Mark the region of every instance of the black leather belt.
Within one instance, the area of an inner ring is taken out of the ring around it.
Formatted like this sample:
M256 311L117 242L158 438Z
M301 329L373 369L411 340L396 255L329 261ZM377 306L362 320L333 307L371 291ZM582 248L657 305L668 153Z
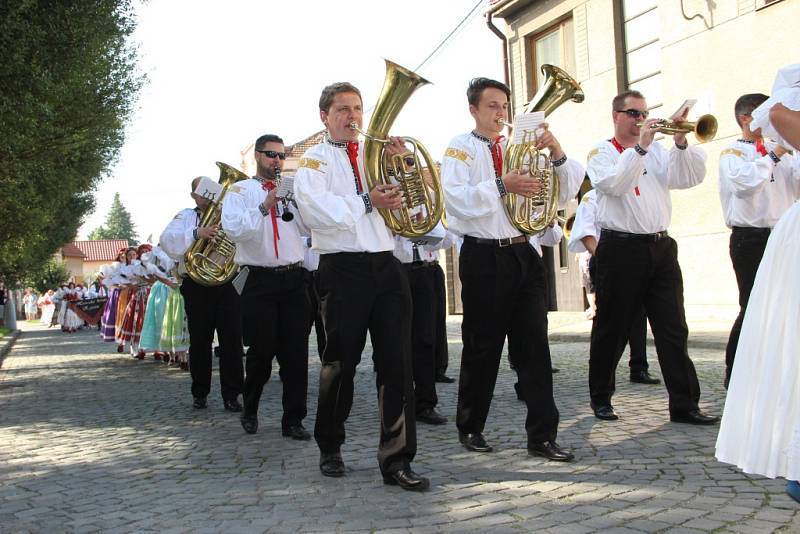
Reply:
M250 272L257 273L282 273L289 272L295 270L301 269L303 266L303 261L293 263L281 266L273 267L256 266L250 265L242 266L248 268Z
M601 229L601 237L604 237L618 239L627 239L640 241L653 242L659 241L661 239L668 237L668 233L666 230L650 234L641 234L624 232L606 229Z
M438 265L438 261L418 261L410 263L404 263L403 266L408 270L414 270L422 268L431 267L435 265Z
M757 227L742 227L734 226L732 228L732 232L737 233L745 234L760 235L769 236L771 232L771 228Z
M476 244L493 246L498 247L505 247L516 244L528 243L528 237L524 235L516 236L511 238L493 239L481 238L465 235L464 237L464 241Z

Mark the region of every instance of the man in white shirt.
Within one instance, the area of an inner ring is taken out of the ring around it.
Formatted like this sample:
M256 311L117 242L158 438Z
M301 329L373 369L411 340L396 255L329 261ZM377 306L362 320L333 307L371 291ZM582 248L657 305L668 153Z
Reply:
M192 180L192 197L196 204L195 208L187 208L180 211L161 234L159 241L161 247L178 265L178 272L183 276L180 289L184 298L190 341L189 355L192 384L193 406L197 409L207 409L207 399L211 386L212 364L212 347L215 329L218 335L221 356L219 364L221 390L225 411L240 412L243 408L237 399L243 388L242 342L242 322L240 298L231 282L222 285L209 287L199 284L186 275L183 256L197 239L212 239L218 234L218 224L206 227L200 226L203 211L208 208L208 200L194 192L202 177Z
M346 475L340 449L345 439L345 424L352 405L355 372L369 331L376 365L379 406L381 425L378 460L384 482L408 490L426 490L430 480L415 474L410 465L416 451L416 429L410 347L411 298L407 279L398 260L392 254L394 241L377 208L400 209L404 203L397 185L378 184L370 189L365 176L363 149L351 124L362 127L363 107L360 91L349 83L337 83L324 88L319 103L320 117L327 129L325 141L309 149L301 159L295 181L295 195L304 220L311 230L313 250L321 254L318 271L319 295L326 336L326 343L320 376L319 399L314 435L320 450L320 470L324 476L338 477ZM408 151L397 138L385 147L392 155Z
M259 137L254 144L256 175L231 187L223 202L222 226L228 236L236 245L235 262L248 272L242 295L243 329L248 346L241 423L246 433L255 434L258 427L257 413L263 388L270 376L273 358L279 360L283 391L282 435L298 440L308 440L311 436L301 424L307 413L308 357L308 338L306 324L309 305L305 290L305 272L303 268L305 249L301 232L301 220L292 204L278 199L277 178L286 158L283 140L276 135L268 134Z
M637 91L625 91L613 99L614 138L596 144L588 157L587 172L597 193L597 219L602 232L595 253L597 309L591 336L589 379L591 406L596 417L603 420L617 420L618 416L610 402L615 389L615 371L633 322L643 306L652 328L663 378L669 394L670 420L677 422L706 425L716 423L720 418L705 414L699 408L700 389L694 366L688 354L688 330L683 303L683 281L677 258L677 244L667 233L671 215L670 189L685 189L700 184L705 176L705 154L700 148L689 146L685 134L674 135L674 148L669 151L653 140L658 130L657 119L649 119L645 97Z
M753 283L771 231L781 216L800 195L800 159L787 152L786 148L772 142L765 142L759 129L750 131L751 112L769 97L763 94L746 94L737 99L733 110L742 133L741 138L733 142L720 154L719 181L721 203L726 225L732 230L730 240L730 255L738 286L740 311L733 325L726 349L726 371L724 384L726 389L730 378L741 328Z
M463 346L456 421L461 442L469 451L482 452L492 451L483 434L494 390L504 341L508 338L509 360L513 362L518 375L521 394L529 409L525 425L529 453L557 461L570 461L575 456L555 443L559 417L553 396L550 353L547 335L547 312L545 302L545 269L541 258L530 244L529 238L512 225L504 207L504 195L511 194L530 196L541 190L541 183L519 168L502 173L504 144L499 134L503 127L499 121L508 119L509 89L502 83L485 78L472 79L467 92L469 110L475 121L475 130L455 137L450 143L442 163L442 174L450 229L465 237L460 251L459 266L464 310L462 330ZM577 161L567 158L558 141L544 123L544 133L538 137L537 149L548 150L554 166L554 178L560 181L560 202L565 203L576 194L585 171Z

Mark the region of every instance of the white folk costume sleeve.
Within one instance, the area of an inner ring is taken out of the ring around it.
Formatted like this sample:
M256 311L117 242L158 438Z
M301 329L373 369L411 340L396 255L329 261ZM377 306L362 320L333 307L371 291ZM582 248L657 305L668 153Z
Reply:
M197 227L199 219L195 210L187 208L178 213L161 234L159 241L161 247L173 260L181 260L184 254L194 242L194 231Z
M249 198L250 188L246 188L241 185L235 185L230 187L223 200L221 224L227 236L236 243L240 243L262 238L264 216L258 207L260 203L255 199Z
M462 141L463 136L458 136L451 141L445 153L442 163L441 173L447 208L448 212L459 219L468 220L490 216L503 206L498 202L500 195L492 170L491 179L484 179L477 182L471 179L471 167L476 164L476 155L471 147Z
M727 148L720 153L719 166L720 187L724 185L738 198L744 198L752 196L762 189L771 178L775 164L769 155L761 156L752 161L747 159L744 152L736 148Z
M706 174L706 153L701 147L690 145L685 149L681 150L674 146L669 151L667 174L668 185L669 189L687 189L696 186L703 182Z
M563 231L560 225L554 224L553 226L549 226L539 234L539 243L543 246L553 247L559 244L563 236Z
M593 237L598 240L600 236L600 229L597 224L597 215L596 192L592 190L582 197L576 212L574 221L568 244L568 249L570 252L581 253L587 251L582 239L586 237Z
M569 201L575 197L585 176L585 168L576 160L568 158L565 163L555 168L555 173L559 180L559 204L562 209Z
M633 149L626 149L616 158L610 143L604 143L609 146L598 146L589 153L587 165L587 172L594 188L603 193L612 196L621 196L627 194L636 187L645 169L645 156L641 156Z

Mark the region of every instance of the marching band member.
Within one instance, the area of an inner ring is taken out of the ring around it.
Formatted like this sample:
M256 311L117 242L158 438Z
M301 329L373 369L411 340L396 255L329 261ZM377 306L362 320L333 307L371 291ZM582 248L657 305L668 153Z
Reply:
M568 250L571 252L590 255L588 269L589 283L594 293L594 279L595 261L594 257L601 230L597 222L597 210L596 191L592 189L583 196L575 214L575 218L568 244ZM630 369L630 382L655 385L660 384L660 380L650 375L646 352L647 319L644 306L636 315L627 338L627 343L630 347L629 369ZM624 352L624 344L618 348Z
M730 255L738 286L740 310L732 328L726 349L726 363L725 386L728 387L741 328L754 280L772 228L800 195L800 158L796 158L781 145L764 141L760 129L751 130L752 111L769 98L765 94L745 94L736 101L734 109L735 117L743 135L720 153L719 176L720 197L726 225L731 228L730 245Z
M212 362L212 346L216 329L222 354L219 363L221 393L226 411L240 412L242 408L238 400L243 384L241 307L239 296L231 282L217 286L203 286L187 276L183 261L184 254L197 239L213 239L217 234L220 225L199 227L203 211L209 207L209 200L194 192L203 177L192 180L192 197L197 207L182 209L163 231L159 240L161 248L174 260L178 262L178 273L183 275L180 290L184 298L190 340L189 363L192 379L193 406L197 409L207 409L207 397L211 388Z
M286 154L283 140L276 135L268 134L258 138L255 143L256 175L231 187L223 202L222 225L229 238L237 244L235 262L248 272L241 298L242 302L245 337L248 342L241 423L246 433L256 433L258 426L257 414L263 388L270 376L273 358L279 360L283 391L282 434L295 440L308 440L311 436L301 424L307 413L308 357L308 334L307 325L308 309L303 262L305 252L299 213L292 213L291 204L282 202L278 197L278 174L283 167Z
M614 137L596 145L589 155L587 172L597 193L597 219L602 231L596 250L597 314L594 320L590 349L589 383L592 408L596 417L603 420L619 419L610 402L615 389L615 370L634 320L643 305L651 325L664 381L669 393L669 408L671 421L695 424L714 424L719 417L704 414L699 408L700 389L695 369L687 350L688 331L683 303L683 281L677 257L677 244L667 233L671 215L670 189L685 189L700 184L705 176L705 154L700 148L688 145L685 134L674 135L674 148L668 151L652 140L658 131L657 119L649 119L644 95L636 91L626 91L614 98L612 104ZM679 120L686 120L687 108ZM644 120L641 128L636 124Z
M323 475L337 477L346 475L340 450L345 438L345 424L353 402L353 380L369 330L374 352L381 425L378 461L385 483L398 485L407 490L423 490L429 488L429 480L416 474L409 466L416 452L416 429L410 355L410 326L411 300L407 277L392 252L394 241L377 208L399 209L404 201L396 185L379 184L369 190L365 181L363 147L358 141L358 133L349 126L354 122L361 128L363 108L360 90L348 83L337 83L324 88L319 102L320 118L327 128L326 140L305 152L295 179L295 193L303 220L311 228L313 249L321 254L318 272L320 299L326 335L326 343L320 376L319 399L314 435L321 452L320 468ZM397 138L385 148L393 155L408 151Z
M489 452L493 449L485 440L483 433L496 381L504 340L508 338L510 360L514 362L528 413L525 426L529 453L558 461L571 461L574 454L555 443L559 417L553 396L550 353L547 335L547 312L545 302L545 270L541 258L531 246L529 239L512 225L505 211L503 197L507 194L531 195L541 190L541 183L518 168L502 174L503 147L500 120L507 120L510 91L504 84L484 77L471 80L467 93L470 112L475 122L474 131L454 137L443 158L442 173L450 229L464 236L459 262L464 312L462 329L463 347L456 423L461 443L470 451ZM564 203L574 196L584 175L583 167L576 160L568 159L555 136L542 124L544 132L538 139L536 147L549 150L561 188L559 202Z

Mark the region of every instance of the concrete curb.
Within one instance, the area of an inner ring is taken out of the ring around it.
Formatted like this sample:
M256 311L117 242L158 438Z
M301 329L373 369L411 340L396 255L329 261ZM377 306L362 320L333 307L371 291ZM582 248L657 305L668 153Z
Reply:
M590 342L590 333L583 333L565 332L563 333L555 332L548 335L550 343L565 343ZM725 350L727 344L727 340L704 339L694 338L690 335L688 339L688 348L719 350ZM652 338L648 338L647 343L648 347L655 347L654 343Z
M0 341L0 370L1 368L6 356L10 351L15 342L20 335L22 330L16 329L9 334L3 337Z

